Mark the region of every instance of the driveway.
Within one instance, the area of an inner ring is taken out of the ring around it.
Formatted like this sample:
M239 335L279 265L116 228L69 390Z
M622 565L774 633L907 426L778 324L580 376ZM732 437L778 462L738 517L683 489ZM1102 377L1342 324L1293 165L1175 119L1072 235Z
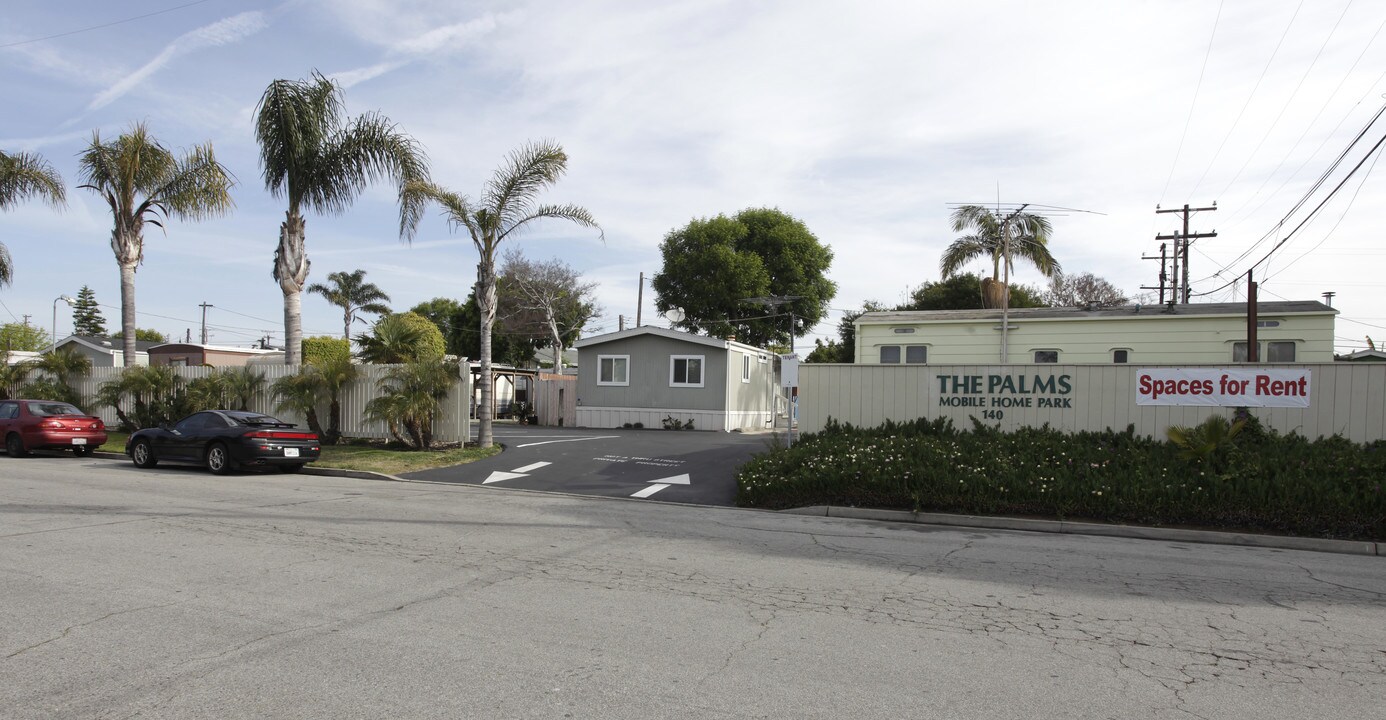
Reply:
M405 478L440 482L478 484L586 495L645 498L664 501L716 505L732 505L735 497L735 473L751 456L768 451L773 442L773 435L688 431L560 428L498 425L494 430L495 440L506 448L502 454L477 462L404 474Z

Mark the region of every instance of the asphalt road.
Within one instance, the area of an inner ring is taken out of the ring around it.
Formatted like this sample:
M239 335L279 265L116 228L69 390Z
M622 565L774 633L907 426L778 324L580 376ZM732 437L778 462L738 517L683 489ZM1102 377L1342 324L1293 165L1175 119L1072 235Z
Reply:
M299 476L140 472L127 463L59 457L0 461L0 716L7 718L987 718L1374 718L1386 705L1386 566L1381 558L1105 538L949 530L649 502L491 491L469 486Z
M477 484L610 497L636 497L662 501L733 506L736 470L755 454L767 452L775 440L770 433L753 434L687 431L563 428L495 425L495 440L506 447L504 454L469 464L409 473L403 477L440 482Z

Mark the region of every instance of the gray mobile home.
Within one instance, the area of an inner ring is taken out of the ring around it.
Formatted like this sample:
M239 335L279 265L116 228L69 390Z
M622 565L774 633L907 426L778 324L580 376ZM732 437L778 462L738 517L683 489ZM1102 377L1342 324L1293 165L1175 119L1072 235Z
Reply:
M770 428L779 397L775 355L770 351L740 343L655 327L646 326L579 340L573 345L581 350L577 389L577 424L582 427L608 428L637 423L658 429L667 418L694 422L694 429L728 431Z

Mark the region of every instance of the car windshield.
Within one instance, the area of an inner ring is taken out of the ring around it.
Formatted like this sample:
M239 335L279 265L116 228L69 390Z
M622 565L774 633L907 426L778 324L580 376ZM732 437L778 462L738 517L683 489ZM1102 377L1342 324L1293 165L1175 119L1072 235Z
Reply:
M70 404L59 402L31 402L27 404L30 415L43 417L68 415L79 416L86 415L81 410Z

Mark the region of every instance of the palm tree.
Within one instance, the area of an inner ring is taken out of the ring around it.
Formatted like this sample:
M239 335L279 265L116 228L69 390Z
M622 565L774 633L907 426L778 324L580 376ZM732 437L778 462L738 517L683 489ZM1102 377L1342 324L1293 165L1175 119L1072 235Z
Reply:
M342 308L344 313L344 339L350 339L351 326L354 320L364 320L355 316L361 311L384 315L390 313L390 308L382 303L391 301L389 296L373 283L364 282L365 271L359 269L351 273L334 272L327 275L331 286L315 283L306 288L307 292L320 294L332 304Z
M137 123L128 131L111 142L102 142L99 132L94 132L92 142L80 157L81 187L97 192L108 202L114 221L111 245L120 269L121 285L123 354L125 367L134 367L136 358L135 273L143 258L143 230L146 223L163 229L168 217L197 220L227 214L234 206L229 191L234 184L233 176L215 159L211 143L195 146L178 158L150 135L143 123Z
M6 210L29 198L37 197L56 207L65 204L65 192L61 176L40 155L28 153L9 154L0 150L0 210ZM0 242L0 286L11 283L13 270L12 259L5 245Z
M427 182L419 181L407 183L402 192L402 215L407 239L411 239L427 204L432 201L440 206L451 227L466 227L479 254L476 295L480 309L480 367L479 446L492 446L492 378L491 367L492 333L497 307L495 260L497 248L504 240L534 220L549 218L568 220L584 227L600 228L588 210L576 205L537 205L536 201L542 191L557 182L566 170L567 156L557 143L548 140L530 143L511 153L484 188L480 202L474 203L467 198Z
M92 363L89 357L69 346L65 346L45 353L37 360L35 367L48 373L55 384L56 393L63 396L53 398L65 400L74 404L80 404L80 398L76 390L72 386L71 382L74 377L85 377L90 374Z
M441 412L441 404L456 381L460 370L458 363L437 357L429 357L393 367L377 383L383 394L366 404L364 414L367 419L384 423L393 437L414 449L427 450L432 443L434 421Z
M291 412L304 416L310 430L319 436L325 444L332 444L327 439L321 426L317 411L318 404L324 389L323 377L316 367L304 364L300 366L298 372L278 378L271 386L271 391L275 399L275 412Z
M980 257L990 257L993 263L993 276L982 280L982 298L984 307L1000 307L1008 291L1001 283L1002 256L1005 255L1006 270L1008 275L1014 270L1013 259L1017 257L1030 261L1045 277L1051 277L1060 271L1060 265L1046 247L1052 227L1046 217L1027 213L1016 213L1004 219L985 207L977 205L963 205L954 210L951 217L953 232L961 232L971 229L974 233L957 238L945 251L941 259L941 272L944 279L952 277L968 263ZM1007 243L1003 237L1003 230L1010 236Z
M266 187L276 199L286 196L289 203L275 255L273 274L283 293L286 344L285 364L295 365L302 362L301 296L310 266L306 252L304 209L333 214L343 213L369 183L388 177L403 186L406 181L427 181L427 162L420 146L385 117L371 112L345 122L340 86L315 71L309 80L274 80L266 90L257 107L256 134ZM401 204L401 236L406 229L404 208Z

